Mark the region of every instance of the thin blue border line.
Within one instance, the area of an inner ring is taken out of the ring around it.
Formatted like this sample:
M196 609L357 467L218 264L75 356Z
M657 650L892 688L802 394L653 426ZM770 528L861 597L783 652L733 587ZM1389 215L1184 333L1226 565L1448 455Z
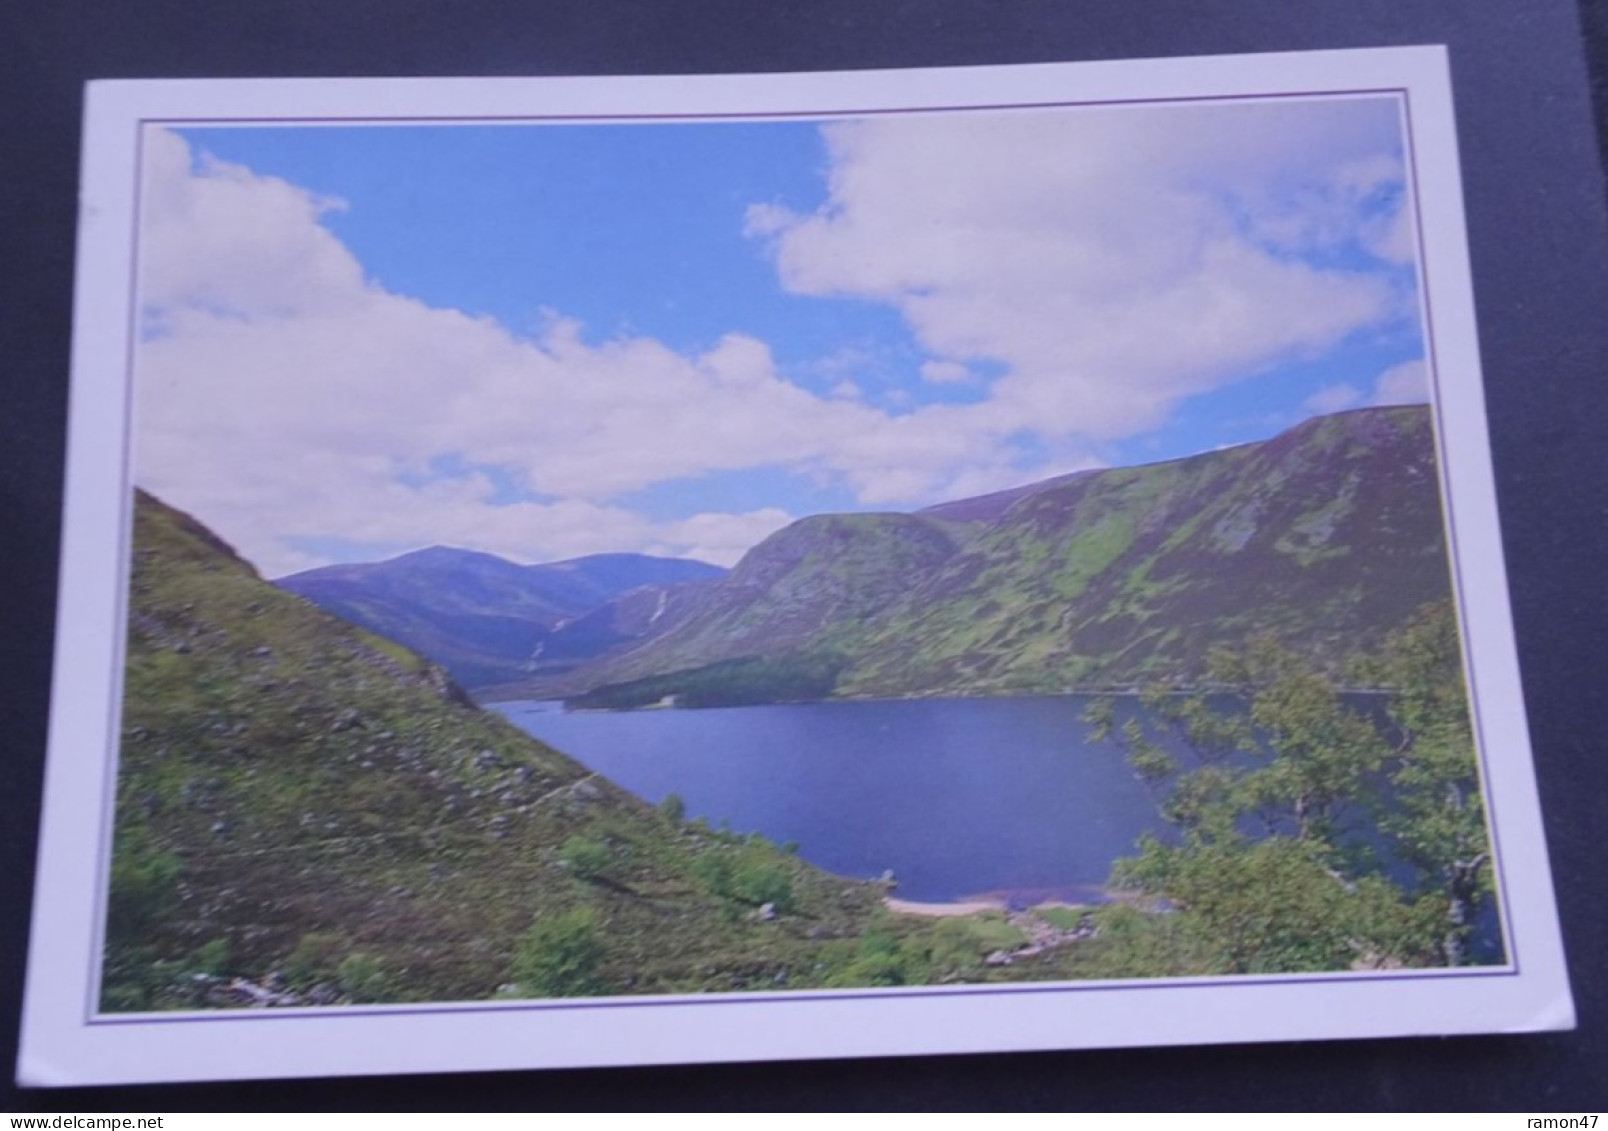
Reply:
M943 997L964 998L1075 992L1211 989L1292 985L1367 983L1453 979L1516 977L1517 969L1497 967L1427 967L1422 973L1340 971L1309 975L1249 975L1193 980L1159 978L1116 982L977 983L944 988L909 987L892 991L867 988L840 992L803 990L760 995L725 993L644 996L616 995L578 999L544 999L442 1003L438 1005L376 1007L350 1006L312 1007L246 1007L189 1012L103 1015L87 1023L113 1025L223 1021L256 1018L303 1021L358 1017L403 1017L424 1014L500 1013L589 1009L793 1003L826 1004L843 1001L890 1000Z
M1408 90L1404 86L1347 90L1294 91L1218 96L1213 95L859 110L608 115L456 115L380 118L369 117L143 118L137 120L134 229L125 395L123 482L125 504L122 542L124 581L118 597L124 620L118 636L126 649L126 608L130 590L132 489L129 479L132 447L133 355L136 344L137 284L144 131L148 126L225 124L246 126L345 125L410 125L488 123L606 123L788 119L813 120L918 114L1143 105L1166 105L1394 96L1408 106L1403 139L1414 181L1414 206L1424 307L1426 350L1433 360L1434 347L1417 170ZM1408 981L1517 976L1520 971L1508 937L1506 880L1490 805L1485 819L1503 895L1499 912L1508 962L1505 966L1425 969L1422 973L1340 972L1272 978L1250 976L1183 982L1166 979L1133 980L1112 984L1078 981L994 986L984 983L959 988L853 992L818 995L807 991L758 997L724 995L654 998L620 996L573 1001L540 999L525 1003L475 1002L424 1004L417 1008L365 1009L341 1006L320 1013L297 1009L198 1011L179 1014L94 1014L91 1002L85 1025L112 1025L230 1021L245 1016L286 1020L639 1007L873 1000L1080 992ZM1445 451L1439 450L1443 517L1448 529L1448 556L1454 586L1462 572L1450 521L1451 499L1445 477ZM1478 689L1472 679L1460 589L1458 603L1465 682L1477 702ZM123 651L116 658L113 735L121 734ZM97 908L102 938L89 987L94 988L104 967L104 917L107 898ZM104 888L112 823L108 820L102 830L101 879ZM1485 755L1482 732L1475 742L1484 781ZM1437 380L1435 410L1437 444L1442 429ZM108 757L115 767L119 747L115 744ZM116 798L115 771L107 797Z
M330 124L335 125L418 125L458 123L608 123L790 119L812 120L989 111L1013 111L1039 109L1064 109L1099 106L1195 104L1397 95L1405 94L1405 87L1384 87L1347 90L1292 91L1237 95L1202 95L1167 97L1100 99L1075 102L1018 102L889 108L781 111L605 114L593 113L537 115L428 115L385 117L335 115L308 117L156 117L140 119L138 125L206 125L212 123L237 124L246 126Z

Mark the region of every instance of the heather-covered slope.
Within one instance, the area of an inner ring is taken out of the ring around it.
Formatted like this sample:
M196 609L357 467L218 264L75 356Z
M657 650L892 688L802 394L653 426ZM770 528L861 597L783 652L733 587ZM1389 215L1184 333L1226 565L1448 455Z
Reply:
M715 833L656 811L474 705L435 667L399 646L336 619L269 585L196 521L141 494L137 508L104 1008L131 1009L246 1004L257 990L307 1001L484 999L511 982L528 993L693 991L810 983L831 973L830 940L855 936L881 891L822 873L762 842ZM547 980L567 955L585 968L579 981ZM762 902L780 912L771 920L754 914Z
M568 693L754 657L831 657L839 672L833 694L856 696L1019 693L1101 688L1153 681L1189 686L1201 680L1212 647L1241 647L1251 635L1268 634L1332 674L1375 647L1420 607L1450 592L1431 420L1423 406L1359 410L1310 420L1270 440L1165 463L1077 474L912 515L825 515L799 521L754 548L729 575L674 604L645 641L555 680L496 690L499 695Z
M913 579L927 576L958 552L965 530L929 517L900 514L817 515L794 523L751 550L724 580L689 593L669 607L646 645L573 673L579 679L599 682L595 672L607 672L612 679L637 677L748 657L835 652L840 644L852 648L868 624L900 600Z
M1370 652L1422 606L1450 593L1432 433L1426 409L1366 410L1311 420L1267 442L1165 463L1083 475L1016 501L963 551L909 587L902 600L869 622L855 649L855 668L840 690L860 694L904 694L931 691L1041 691L1153 681L1197 683L1213 646L1241 647L1250 635L1269 634L1329 673L1340 673L1353 658Z

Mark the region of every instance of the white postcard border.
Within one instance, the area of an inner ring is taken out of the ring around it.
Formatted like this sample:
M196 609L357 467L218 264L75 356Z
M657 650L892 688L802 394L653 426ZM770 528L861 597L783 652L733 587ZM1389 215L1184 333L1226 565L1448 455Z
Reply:
M831 74L523 79L125 81L91 84L86 108L66 499L50 742L18 1080L45 1085L423 1072L1526 1031L1570 1027L1573 1017L1530 756L1505 580L1484 411L1447 60L1441 47L1210 58ZM950 108L1399 93L1409 120L1425 312L1456 573L1510 957L1499 967L1256 978L1041 984L923 989L95 1017L93 983L112 796L127 564L129 382L138 142L143 123L418 121L452 119L826 116Z

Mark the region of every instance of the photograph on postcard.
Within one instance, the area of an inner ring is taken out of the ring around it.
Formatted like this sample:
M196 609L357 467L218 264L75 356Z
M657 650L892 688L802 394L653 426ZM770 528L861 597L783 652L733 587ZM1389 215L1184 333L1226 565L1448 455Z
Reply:
M958 986L1492 968L1509 962L1459 633L1403 98L1387 93L738 118L144 124L140 132L129 470L130 552L113 827L96 1007L102 1013Z

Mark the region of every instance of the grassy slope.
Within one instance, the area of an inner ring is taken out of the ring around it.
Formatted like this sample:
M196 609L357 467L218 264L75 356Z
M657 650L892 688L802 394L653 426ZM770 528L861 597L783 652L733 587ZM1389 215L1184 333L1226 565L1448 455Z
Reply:
M1450 583L1427 410L1402 408L1346 413L1306 423L1268 442L1161 464L1096 473L1019 501L989 529L870 624L858 647L847 648L856 663L840 690L852 694L901 694L939 689L970 692L1050 691L1156 680L1187 684L1199 679L1212 646L1239 647L1252 633L1269 633L1332 673L1375 647L1424 603L1447 596Z
M672 602L661 632L646 643L554 679L536 679L476 691L488 699L569 697L590 689L749 657L831 656L841 641L856 642L864 624L894 602L909 585L953 555L969 531L962 525L918 515L894 514L834 514L807 517L770 536L722 580Z
M1217 969L1173 916L1152 916L1123 905L930 919L885 913L879 887L828 876L763 842L714 832L655 811L493 716L473 709L433 665L268 586L193 519L145 498L138 504L119 798L113 910L139 904L112 939L102 1007L114 1010L205 1006L192 989L197 971L264 982L277 970L296 994L333 988L326 1000L459 1000L487 998L518 977L521 943L535 922L559 938L578 912L595 924L601 951L585 992L646 993L1051 980L1211 973ZM782 914L766 922L753 913L760 898L778 901Z
M1375 647L1423 604L1447 596L1450 586L1429 413L1421 407L1360 410L1308 421L1269 441L1158 464L1088 473L1051 482L1038 490L952 505L941 513L974 518L960 523L924 515L815 516L791 525L751 551L728 578L702 591L662 635L620 655L568 674L563 683L495 688L498 698L566 694L756 656L827 654L842 659L835 696L1044 693L1160 682L1186 686L1199 682L1213 647L1241 648L1252 634L1270 634L1332 675Z
M879 890L824 874L766 845L747 845L671 820L469 702L434 668L403 648L334 619L270 586L192 519L142 496L137 507L124 724L117 817L122 872L178 870L171 882L147 883L146 909L116 943L108 1004L125 1008L173 1005L162 979L193 966L202 947L228 951L220 972L259 980L301 950L323 954L325 971L355 953L380 966L388 999L483 999L509 980L519 940L535 921L583 906L595 911L604 945L599 972L603 992L692 991L809 983L830 976L829 939L855 937L878 902ZM796 910L770 922L756 921L744 901L711 890L709 859L723 856L787 876ZM564 845L607 846L582 878Z

